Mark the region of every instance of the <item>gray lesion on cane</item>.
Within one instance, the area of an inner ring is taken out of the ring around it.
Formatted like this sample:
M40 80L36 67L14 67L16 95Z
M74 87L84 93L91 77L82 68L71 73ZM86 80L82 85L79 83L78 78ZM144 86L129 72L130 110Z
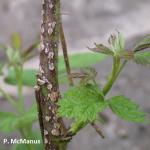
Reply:
M51 9L55 6L51 3L53 2L50 2L49 7Z
M55 122L57 123L54 123L54 128L55 128L59 129L61 127L59 123Z
M46 137L44 140L45 145L46 144L48 144L48 139Z
M44 74L44 71L41 65L40 64L39 69L40 74Z
M48 94L48 98L53 102L57 102L58 101L59 93L54 91L52 91L52 92Z
M49 84L49 81L43 74L42 79L46 82L44 83Z
M46 43L45 48L44 52L45 50L45 54L48 54L49 52L50 47L49 49L49 43Z
M45 30L43 23L41 26L41 33L44 34Z
M39 78L37 79L38 85L40 85L41 86L45 84L46 82L43 80Z
M54 136L60 136L60 133L59 129L55 128L53 130L52 128L51 134Z
M45 116L45 121L48 122L52 119L51 118L50 116Z
M54 21L50 22L48 24L48 33L50 36L53 32L55 28L56 24L56 22Z
M55 122L58 122L59 119L57 115L54 115L52 119L54 123Z
M56 113L56 108L54 108L56 107L52 108L51 112L55 115Z
M53 32L53 29L49 27L48 29L48 33L50 36Z
M44 70L42 69L42 65L39 70L37 82L38 86L50 85L49 81L48 80L44 75Z
M56 23L57 22L53 21L50 26L51 26L52 29L54 29L56 25Z
M36 85L34 87L35 91L39 91L40 90L40 86Z
M49 58L47 59L53 59L54 57L54 52L50 51L52 52L49 52L47 57Z
M48 63L48 67L50 71L53 71L55 68L54 63L53 63L49 61Z
M45 128L44 131L44 135L48 135L48 132Z
M50 111L52 108L51 104L48 108Z
M45 54L48 54L49 50L49 48L47 46L45 49Z
M43 42L43 36L41 36L41 41L40 48L42 52L45 48L45 46Z
M42 17L45 13L44 10L42 10Z
M53 87L51 83L50 82L47 86L48 91L49 90L52 90L52 86Z

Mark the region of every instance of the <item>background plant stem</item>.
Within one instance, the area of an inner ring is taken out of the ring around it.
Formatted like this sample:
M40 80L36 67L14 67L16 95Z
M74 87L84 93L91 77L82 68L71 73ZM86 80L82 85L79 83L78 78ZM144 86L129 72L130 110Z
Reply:
M101 137L102 138L104 139L105 137L100 129L96 124L95 122L92 122L91 125L95 130Z
M71 77L71 72L69 60L68 56L67 47L66 41L63 28L62 21L60 23L60 37L63 53L65 63L66 69L67 74L70 86L73 86L74 85L72 75Z
M19 103L19 107L20 111L22 111L23 113L24 109L24 102L22 90L23 85L22 82L23 68L23 67L21 64L20 66L16 66L14 67L16 75L17 83L18 98Z

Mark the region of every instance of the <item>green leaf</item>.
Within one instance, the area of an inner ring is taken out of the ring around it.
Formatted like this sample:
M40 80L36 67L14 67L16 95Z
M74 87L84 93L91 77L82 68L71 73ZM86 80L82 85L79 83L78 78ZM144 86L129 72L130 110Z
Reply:
M93 48L89 48L88 46L88 49L94 52L100 53L113 56L114 55L113 51L104 45L102 44L96 44L95 42L95 46L97 47Z
M13 49L18 50L22 49L21 48L21 39L18 33L13 33L11 39L11 44L13 48Z
M29 150L29 145L25 144L14 144L11 150ZM34 144L30 144L30 148L31 146L33 150L42 150L43 148L42 144ZM26 139L29 140L34 140L32 139ZM38 138L34 139L37 140L37 139ZM42 143L42 139L41 142Z
M90 66L99 62L105 59L107 57L105 56L106 55L93 53L87 52L84 53L72 54L69 56L69 58L71 69L77 69L81 68L90 67ZM58 63L59 72L64 72L66 70L64 62L64 59L61 55L59 58L59 65Z
M32 88L35 84L36 83L35 80L36 75L37 71L35 70L30 69L26 69L24 70L23 71L23 78L22 76L23 85L28 86L32 86ZM17 84L17 80L15 74L15 72L13 68L10 68L8 71L7 75L4 80L5 80L5 82L11 85L16 85Z
M135 51L140 51L150 47L150 35L147 36L143 38L145 39L143 39L137 43L133 49Z
M58 111L58 115L64 117L71 118L69 119L74 119L75 123L71 126L74 128L78 128L78 125L81 125L88 122L91 122L97 119L97 114L98 112L102 112L106 107L106 102L105 104L103 96L98 87L94 86L90 84L85 85L87 86L80 86L70 88L64 95L62 100L59 101L58 104L60 106ZM72 130L74 130L73 128Z
M113 97L109 99L108 98L108 103L110 107L115 114L122 119L126 120L126 121L138 123L142 123L146 122L145 117L145 113L144 113L139 110L139 106L133 102L129 99L123 96L116 96L114 97Z
M7 133L17 130L17 129L26 127L30 125L32 125L33 122L37 121L38 117L37 116L37 112L36 105L34 105L30 108L29 109L29 110L23 114L20 114L19 116L12 114L14 113L4 112L0 112L0 131L3 132Z
M9 46L6 50L6 53L10 64L15 64L20 62L21 60L20 52L18 50L16 51L10 47Z
M12 150L28 150L28 146L25 144L16 144L12 146Z
M110 46L110 48L102 44L96 44L95 42L95 48L88 48L89 50L100 53L107 55L113 56L116 55L121 52L124 52L125 42L125 40L123 36L120 32L117 32L117 34L113 34L109 37L108 42Z
M0 131L3 132L8 133L13 131L14 129L12 125L13 122L15 118L15 115L13 113L5 112L0 112Z
M13 124L14 128L18 129L19 128L23 128L31 125L38 120L37 111L36 105L34 105L30 108L29 109L29 110L22 115L21 115L17 117L16 118L13 122Z
M68 82L68 78L66 73L60 72L59 72L58 76L59 84L67 84Z
M118 51L120 51L124 50L125 44L125 40L123 36L119 31L116 36L115 34L114 34L110 36L109 41L109 43L111 46L112 51L115 53Z
M145 65L149 65L150 63L150 52L138 52L134 54L134 59L137 64Z
M14 54L14 50L10 47L9 46L6 50L6 53L9 61L11 61Z

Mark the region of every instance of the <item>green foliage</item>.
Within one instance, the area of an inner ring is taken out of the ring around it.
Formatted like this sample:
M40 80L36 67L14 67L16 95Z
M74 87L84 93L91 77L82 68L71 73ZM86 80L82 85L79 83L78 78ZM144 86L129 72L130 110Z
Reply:
M96 44L95 42L95 46L97 47L93 48L89 48L88 46L88 49L94 52L101 53L106 55L110 55L113 56L114 55L113 51L104 45L102 44Z
M37 71L36 70L28 69L24 69L22 75L23 75L22 78L23 85L28 86L32 86L32 88L35 84L35 79ZM6 83L12 85L16 85L17 83L16 75L14 69L12 68L11 67L8 71L7 75L4 79Z
M69 119L74 119L74 123L72 125L71 131L74 132L75 132L75 130L88 123L96 120L97 118L97 113L102 111L106 108L106 104L105 104L103 95L100 91L99 88L90 84L85 85L87 86L83 86L73 87L69 89L69 90L65 92L63 97L62 100L59 101L58 104L60 106L58 111L58 115L64 117L71 118Z
M145 113L141 112L136 104L129 99L123 96L116 96L109 99L105 101L105 96L111 88L116 79L128 60L133 59L136 63L144 65L150 64L150 52L138 52L144 49L150 47L150 35L137 44L133 50L127 51L124 49L125 45L125 41L122 35L118 31L117 35L111 35L109 39L109 47L102 44L95 44L95 48L88 48L91 50L100 54L90 53L86 53L70 54L70 63L71 69L81 69L81 73L72 73L72 75L77 76L81 79L79 85L69 88L64 94L62 98L58 103L59 107L58 112L58 117L64 117L68 118L72 120L70 131L75 134L89 123L92 123L97 120L101 120L97 114L101 112L109 106L115 114L121 118L130 122L142 123L146 122L145 117ZM2 89L0 90L3 95L7 100L13 104L16 104L14 108L17 109L16 113L0 112L0 131L8 133L16 130L21 131L23 138L28 138L37 139L41 135L33 133L31 128L33 123L38 120L37 109L35 104L30 107L26 112L24 109L24 105L23 90L22 92L23 86L27 86L32 87L36 84L35 78L38 70L30 69L24 69L23 66L24 62L31 58L34 54L33 55L33 50L38 44L37 42L29 47L29 48L21 52L21 40L18 34L14 33L11 40L11 47L6 48L6 51L8 59L8 63L6 65L8 70L7 74L4 78L5 82L9 84L17 86L18 92L17 96L18 101L14 100L9 94ZM104 86L102 91L98 86L95 80L97 73L94 69L90 68L90 66L105 59L107 55L113 57L113 61L112 72L109 76L108 80ZM59 76L59 83L62 84L67 83L68 81L66 73L66 68L63 56L59 56L58 70ZM12 149L17 150L24 149L22 150L31 149L42 149L42 145L31 145L30 149L27 145L14 145ZM3 67L3 64L0 68L0 74ZM120 61L123 57L124 61Z
M139 106L133 102L129 99L123 96L117 96L113 97L109 99L108 98L108 103L113 112L119 117L127 121L132 122L138 123L142 123L146 122L145 117L145 113L144 113L139 110Z
M15 144L14 146L13 144L12 150L28 150L29 149L27 145L28 144Z
M28 111L23 114L18 115L12 114L14 113L4 112L0 112L0 121L1 119L0 126L0 131L2 132L6 132L4 133L8 132L8 133L18 129L26 127L30 125L34 122L37 121L37 111L36 106L32 106Z
M80 84L85 85L89 82L92 81L92 82L95 81L95 80L97 73L95 69L93 68L85 68L81 70L81 73L82 77L80 81Z
M15 119L13 122L13 125L15 129L24 128L29 126L36 121L37 121L38 118L37 113L37 109L36 105L32 105L34 106L30 107L28 111L23 114L21 114L17 117Z
M30 145L24 144L17 144L13 145L13 146L11 150L29 150L29 146ZM42 150L43 147L42 144L32 144L30 147L32 147L33 150ZM35 140L37 140L36 138ZM42 140L41 139L41 141L42 141Z
M99 55L91 53L82 53L80 54L74 54L70 55L70 62L72 69L83 68L96 63L100 61L104 60L105 56L103 55ZM31 69L24 69L22 75L22 77L23 85L28 86L29 86L33 87L35 84L35 79L37 72L37 70ZM67 77L65 73L64 73L66 69L65 66L63 58L63 56L60 56L59 59L59 65L58 63L59 69L59 83L61 84L68 83ZM8 71L7 76L5 78L5 82L11 85L16 85L17 83L15 72L13 68L9 68ZM11 55L14 55L14 51L11 48L11 53L9 55L11 60L13 56ZM14 56L15 58L16 61L16 57ZM17 56L18 58L18 55Z
M89 48L89 50L93 50L92 51L100 53L111 56L116 57L128 59L132 57L130 55L132 54L128 51L125 51L125 40L122 34L118 32L117 35L114 34L110 36L109 40L108 41L110 46L108 47L102 44L95 44L95 48Z
M109 43L111 47L111 49L115 54L117 51L121 51L124 50L125 44L125 40L122 34L118 32L118 33L116 36L115 34L111 35L109 39Z
M17 34L19 33L13 33L11 39L11 44L12 48L16 50L20 50L21 48L21 39L19 35Z
M133 50L136 52L136 51L140 51L150 47L150 35L147 36L136 44Z
M134 61L138 64L145 65L149 65L150 63L150 52L138 52L134 54Z
M0 131L3 132L11 132L11 131L15 129L12 127L13 120L14 122L15 115L13 113L7 112L0 112L0 121L1 119L0 124Z
M7 55L8 59L10 65L15 65L19 63L20 63L21 60L20 51L12 49L11 47L8 47L6 50Z
M76 69L88 67L101 61L105 59L106 56L101 54L101 55L93 53L85 52L86 53L71 54L69 57L70 65L72 69ZM61 57L63 56L59 57L59 65L58 63L59 72L62 72L60 71L64 72L66 70L63 57Z

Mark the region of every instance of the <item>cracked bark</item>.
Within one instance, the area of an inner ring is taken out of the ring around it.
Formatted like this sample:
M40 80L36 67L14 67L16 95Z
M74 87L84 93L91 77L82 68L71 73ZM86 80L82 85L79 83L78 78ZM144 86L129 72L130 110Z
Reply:
M38 107L39 115L39 120L44 147L45 150L59 150L64 148L66 142L62 142L61 139L66 133L66 131L62 118L58 118L56 114L58 109L57 105L57 101L58 101L60 96L59 92L58 77L58 69L57 65L58 61L58 46L59 42L60 22L60 0L44 0L42 5L43 5L42 13L41 34L41 44L40 61L39 72L37 76L37 84L35 87L35 93Z

